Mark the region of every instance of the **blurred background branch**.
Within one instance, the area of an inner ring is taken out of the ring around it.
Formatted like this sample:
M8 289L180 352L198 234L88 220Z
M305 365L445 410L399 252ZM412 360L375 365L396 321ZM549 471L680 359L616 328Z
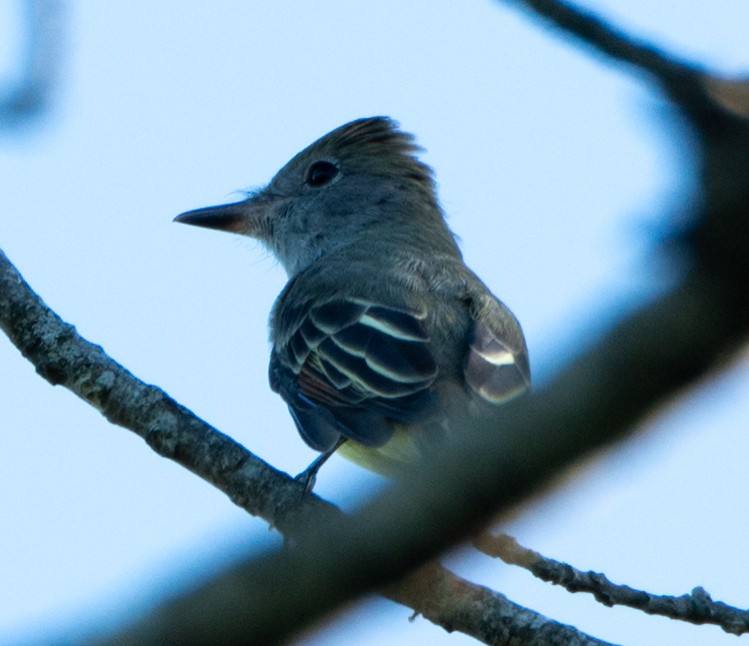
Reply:
M310 529L292 558L287 552L242 565L243 612L251 638L276 640L288 635L344 600L387 582L473 532L496 513L523 499L570 462L617 438L691 384L723 366L743 349L749 330L749 199L749 189L745 179L749 149L749 122L742 115L725 109L706 89L705 76L693 68L666 59L656 48L641 44L564 3L549 1L526 3L594 47L655 75L691 127L698 145L696 163L700 170L699 201L684 217L687 226L674 227L661 252L666 253L679 283L673 290L621 322L565 369L554 382L506 408L497 424L503 430L454 448L418 477L409 478L367 506L352 521ZM185 627L183 601L176 601L117 643L135 643L145 635L191 634L198 626ZM192 594L208 594L209 586ZM211 615L222 615L217 606Z
M67 10L65 0L20 0L21 18L19 25L23 31L14 69L4 79L0 79L0 129L17 132L20 127L31 125L46 114L50 108L64 67L66 46Z
M529 397L507 408L498 420L503 433L478 434L437 462L433 469L407 480L364 507L353 519L326 514L318 501L297 505L299 489L270 467L250 457L229 439L194 422L188 411L139 381L134 392L122 387L132 377L103 364L93 373L91 358L69 326L50 336L37 326L27 303L8 304L9 287L0 290L2 326L49 381L64 384L101 410L110 420L134 430L162 455L173 458L228 493L234 501L294 535L294 549L243 563L206 585L164 607L116 639L116 643L162 643L177 636L186 641L208 635L273 643L284 639L365 591L381 588L475 532L499 512L528 497L575 460L620 437L684 389L734 360L744 345L749 326L747 285L749 190L745 181L749 138L740 82L715 78L666 57L655 48L636 41L562 2L527 2L589 44L654 75L674 102L674 109L691 127L695 145L693 162L699 169L696 203L672 223L656 261L668 263L676 286L611 328L548 384ZM529 635L525 624L525 643L551 643L546 632ZM495 644L520 637L512 634L480 637ZM242 618L232 627L226 616ZM404 591L388 594L403 600Z

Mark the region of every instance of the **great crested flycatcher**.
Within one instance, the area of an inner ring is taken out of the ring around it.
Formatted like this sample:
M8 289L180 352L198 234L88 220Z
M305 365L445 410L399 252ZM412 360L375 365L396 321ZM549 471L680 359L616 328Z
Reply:
M176 217L178 222L227 231L260 239L276 256L288 273L289 281L275 302L270 318L271 355L269 373L271 388L283 397L305 443L323 454L311 473L339 446L341 454L389 476L403 464L420 460L450 428L463 425L474 416L489 415L495 406L526 391L531 379L526 345L517 319L467 267L438 202L432 170L415 156L420 147L388 117L357 119L330 132L293 157L264 188L235 203L195 210Z

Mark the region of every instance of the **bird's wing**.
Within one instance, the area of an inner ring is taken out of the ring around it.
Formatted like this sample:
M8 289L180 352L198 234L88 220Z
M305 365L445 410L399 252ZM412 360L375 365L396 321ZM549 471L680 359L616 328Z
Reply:
M327 450L335 445L341 435L369 446L380 446L390 438L393 430L388 420L409 421L421 413L430 400L429 387L437 377L437 367L424 326L425 311L384 306L358 299L335 299L301 309L288 315L285 321L291 331L283 344L276 344L271 358L270 379L272 388L281 394L288 404L301 435L314 449Z
M491 295L487 294L475 302L472 313L473 321L464 367L464 374L467 385L482 399L491 404L500 404L524 392L530 387L530 372L527 348L520 326L512 313Z

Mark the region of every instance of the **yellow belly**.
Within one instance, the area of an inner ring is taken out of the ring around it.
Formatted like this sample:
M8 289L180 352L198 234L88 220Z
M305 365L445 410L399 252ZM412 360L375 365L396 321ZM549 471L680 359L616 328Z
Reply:
M385 477L394 477L406 467L419 461L422 457L418 447L413 438L413 434L409 432L407 428L400 427L395 432L392 438L384 445L377 448L367 447L352 440L348 440L340 446L337 452L345 458Z

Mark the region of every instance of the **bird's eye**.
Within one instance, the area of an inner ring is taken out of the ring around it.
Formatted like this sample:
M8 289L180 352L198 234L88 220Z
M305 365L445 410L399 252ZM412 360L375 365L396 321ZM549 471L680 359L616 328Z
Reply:
M306 183L313 187L319 187L328 183L338 175L339 171L338 167L334 164L328 161L315 161L309 168L307 172Z

